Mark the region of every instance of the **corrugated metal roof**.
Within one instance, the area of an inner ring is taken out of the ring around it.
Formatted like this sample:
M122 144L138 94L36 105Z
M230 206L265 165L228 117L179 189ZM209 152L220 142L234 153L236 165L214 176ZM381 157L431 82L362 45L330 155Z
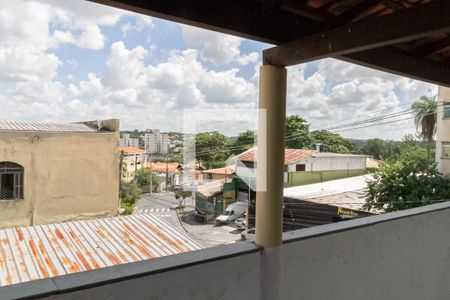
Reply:
M71 123L73 124L57 123L31 122L6 121L5 121L0 121L0 131L36 131L43 132L41 131L50 132L99 132L97 130L84 124L79 124Z
M311 156L316 153L316 150L302 149L285 149L285 156L284 161L285 159L285 165L288 165L293 163L301 159ZM256 161L257 150L254 148L252 148L236 156L236 158L242 161Z
M160 218L150 214L137 215L98 219L25 227L20 227L0 230L0 286L94 269L197 250L202 248L199 244Z

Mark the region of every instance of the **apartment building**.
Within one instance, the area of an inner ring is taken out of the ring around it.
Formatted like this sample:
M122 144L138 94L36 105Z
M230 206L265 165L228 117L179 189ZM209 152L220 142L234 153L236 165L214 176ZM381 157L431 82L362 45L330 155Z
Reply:
M166 133L161 133L159 129L147 129L147 133L145 135L145 149L148 153L153 154L155 153L166 154L168 153L168 134Z
M120 137L119 143L120 147L126 147L139 148L139 138L130 138L130 134L126 133L124 133L122 137L121 139Z
M450 88L440 86L438 92L437 122L436 135L436 150L435 154L439 172L446 174L450 174L450 109Z
M120 147L119 149L121 154L121 158L122 166L121 172L122 180L126 182L130 182L135 179L136 172L145 166L146 160L146 152L142 149L130 147Z

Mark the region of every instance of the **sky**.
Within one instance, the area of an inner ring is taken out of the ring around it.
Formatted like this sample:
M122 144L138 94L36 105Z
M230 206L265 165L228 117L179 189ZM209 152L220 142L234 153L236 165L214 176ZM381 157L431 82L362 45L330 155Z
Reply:
M120 118L122 130L158 128L164 131L181 131L192 122L196 123L196 131L217 130L229 135L255 128L258 97L258 71L261 64L261 52L270 45L133 13L80 0L59 1L55 0L30 1L18 0L0 0L0 120L62 122L115 118ZM310 123L312 129L322 129L408 109L420 96L436 94L437 86L331 59L325 59L288 68L287 114L299 114ZM347 137L361 139L378 138L399 140L406 134L416 132L412 119L385 125L346 131L333 131Z

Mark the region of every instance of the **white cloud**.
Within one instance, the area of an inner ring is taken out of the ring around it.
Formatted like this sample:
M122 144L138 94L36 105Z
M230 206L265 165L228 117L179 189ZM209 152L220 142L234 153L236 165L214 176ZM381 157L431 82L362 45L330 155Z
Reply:
M141 45L129 51L121 41L112 44L111 48L111 52L106 61L107 71L104 80L105 84L115 89L120 89L135 85L136 84L138 75L143 72L144 67L143 60L147 55L148 53Z
M314 129L321 129L383 115L408 109L413 101L417 100L422 94L428 94L428 90L436 91L436 86L422 82L367 68L332 59L325 59L317 62L317 70L308 77L304 76L306 65L290 68L288 78L288 113L298 113L309 121ZM357 138L368 138L381 137L393 139L399 139L404 135L414 131L414 126L412 120L349 131L340 132L347 136Z
M257 62L259 58L259 54L255 52L250 53L245 55L241 55L240 47L243 39L233 36L185 25L180 25L183 37L188 47L198 49L201 59L212 63L216 65L222 65L234 62L244 65Z
M135 18L135 23L133 24L129 22L126 23L121 25L121 30L124 37L128 35L131 31L141 32L146 29L152 29L156 26L155 25L152 18L148 16L142 15L136 15Z
M0 78L4 80L27 81L47 81L51 80L55 77L57 68L61 63L56 55L43 52L39 49L34 47L21 46L15 47L8 47L0 46Z

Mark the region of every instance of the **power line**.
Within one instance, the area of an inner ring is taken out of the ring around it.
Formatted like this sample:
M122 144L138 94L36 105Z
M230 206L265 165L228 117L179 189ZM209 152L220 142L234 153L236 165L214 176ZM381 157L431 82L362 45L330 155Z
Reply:
M395 120L388 122L377 123L366 126L362 126L354 128L346 128L349 127L366 124L385 120L399 117L413 113L412 109L405 110L385 115L371 118L363 120L326 128L320 129L321 130L332 131L330 130L340 131L338 132L354 130L376 126L378 126L402 121L415 118L412 117ZM245 149L249 145L244 145L240 146L233 146L233 147L216 150L208 150L204 151L196 152L196 154L206 154L216 152L226 152L234 150ZM289 141L293 140L298 137L304 135L304 133L298 133L285 137L285 141ZM443 103L439 103L436 107L443 106ZM318 131L316 130L312 130L311 132ZM426 115L431 115L430 113Z

